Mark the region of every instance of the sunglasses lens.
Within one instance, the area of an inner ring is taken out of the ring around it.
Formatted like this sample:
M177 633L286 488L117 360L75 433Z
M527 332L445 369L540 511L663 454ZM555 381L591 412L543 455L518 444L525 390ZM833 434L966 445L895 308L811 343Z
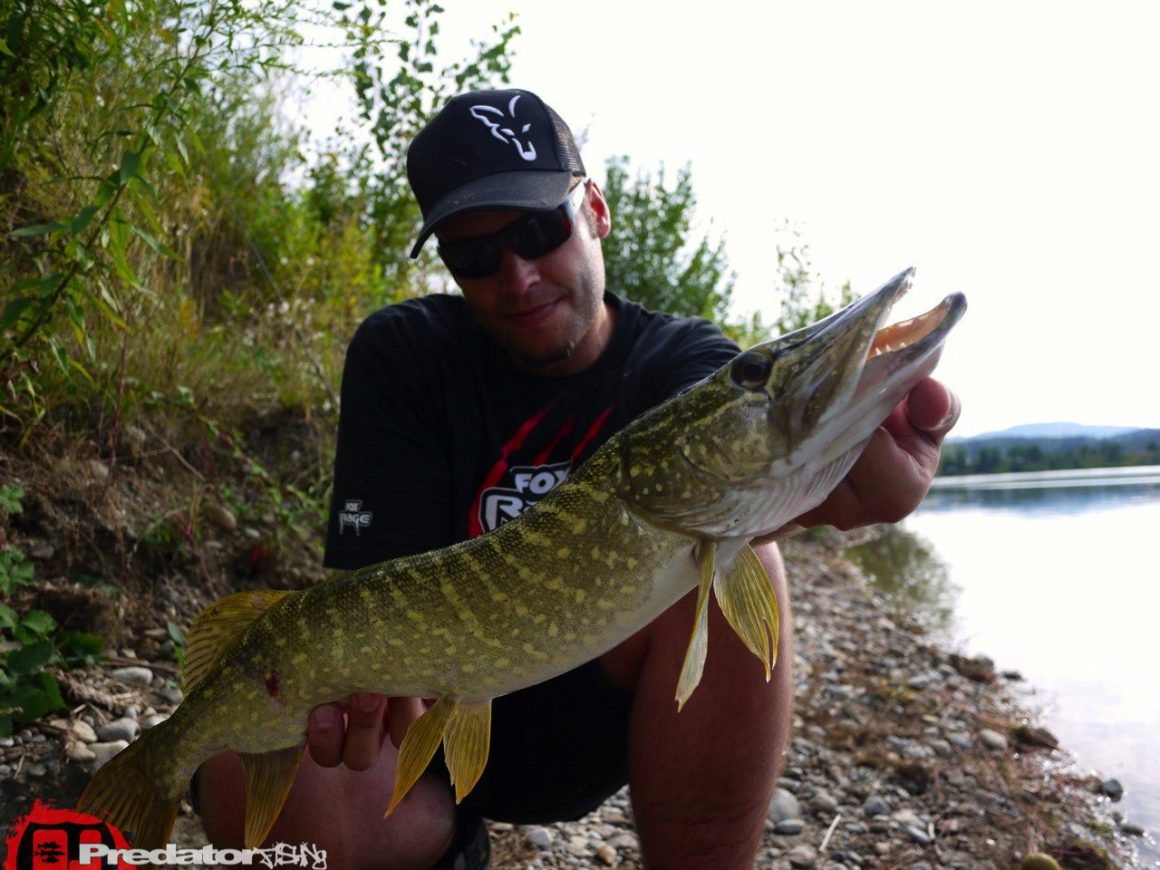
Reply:
M534 260L555 250L571 237L573 221L561 208L546 212L532 212L497 233L482 237L462 239L441 244L438 249L443 262L452 273L461 278L478 279L490 276L499 269L501 261L501 249L505 247L523 259Z

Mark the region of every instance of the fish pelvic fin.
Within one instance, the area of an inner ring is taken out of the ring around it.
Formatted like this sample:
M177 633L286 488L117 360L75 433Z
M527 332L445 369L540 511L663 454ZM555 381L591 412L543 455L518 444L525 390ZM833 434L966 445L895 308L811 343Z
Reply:
M159 786L159 780L150 770L149 737L156 732L150 731L115 756L98 771L79 798L76 809L107 821L123 832L131 834L135 847L143 849L163 848L168 841L179 807L181 793L166 795Z
M245 805L244 844L246 848L256 848L265 841L284 804L297 772L305 744L263 753L240 753L243 768L246 800Z
M694 554L700 567L700 580L694 618L694 627L682 666L676 692L676 699L679 713L701 680L708 649L708 613L709 591L714 581L717 546L715 541L703 540L698 542L694 550Z
M747 544L736 557L730 570L723 575L719 574L714 582L714 593L726 619L748 649L763 662L767 683L771 678L772 670L776 662L779 639L779 609L771 581L753 548Z
M442 697L410 726L400 747L396 770L395 786L386 814L390 815L426 769L442 741L445 747L445 757L458 803L472 790L482 774L489 754L491 718L491 701L467 702Z
M189 694L212 670L229 644L249 626L285 597L296 594L292 591L254 590L230 595L213 604L195 618L188 635L183 670L184 691Z

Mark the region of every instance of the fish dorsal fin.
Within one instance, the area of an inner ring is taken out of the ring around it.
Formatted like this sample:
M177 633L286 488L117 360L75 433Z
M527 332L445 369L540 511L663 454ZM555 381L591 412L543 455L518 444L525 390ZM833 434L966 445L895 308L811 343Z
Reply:
M719 574L714 583L715 596L728 622L745 645L764 665L766 682L770 680L773 666L776 662L779 639L779 617L777 600L767 573L753 549L747 544L738 554L728 572L723 575Z
M292 785L305 747L304 743L299 745L263 753L239 753L242 762L245 787L245 809L244 844L246 848L256 848L262 844L280 813Z
M400 747L397 763L395 785L386 816L391 813L426 769L441 741L445 747L445 757L458 804L473 789L483 772L489 755L491 719L491 700L472 702L441 698L410 726Z
M694 554L700 567L700 580L692 633L677 685L676 700L680 711L699 683L701 679L707 655L708 639L708 613L709 591L713 585L717 548L716 541L702 540L696 545Z
M198 685L212 669L228 645L243 631L284 597L295 593L291 591L255 590L236 593L226 597L207 608L194 621L188 634L183 671L184 691L188 693Z

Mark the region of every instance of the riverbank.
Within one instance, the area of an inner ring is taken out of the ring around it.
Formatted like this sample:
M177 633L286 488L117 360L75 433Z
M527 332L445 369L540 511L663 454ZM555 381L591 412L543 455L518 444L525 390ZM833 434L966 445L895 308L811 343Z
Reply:
M895 611L841 553L855 539L827 531L787 542L786 555L795 605L797 706L794 731L777 797L769 813L759 863L763 867L1011 867L1030 851L1048 851L1066 867L1123 866L1130 862L1130 845L1113 816L1114 807L1071 767L1061 751L1026 745L1031 715L1019 705L1003 678L936 647L916 620ZM181 514L173 524L188 535L161 537L155 522L185 483L179 463L130 477L110 475L99 463L61 460L60 466L43 464L8 469L27 491L22 515L7 518L7 542L28 554L40 577L58 578L39 583L25 604L50 611L59 624L122 635L101 665L58 675L67 707L0 741L0 829L5 829L37 799L70 806L96 765L169 713L179 701L177 655L169 624L186 626L200 608L231 588L269 584L279 577L298 586L319 580L322 573L308 544L283 536L274 550L263 544L278 535L278 516L255 515L239 520L211 497L199 498L197 515ZM582 821L545 827L491 826L496 868L641 867L627 796L622 792ZM196 818L183 806L176 837L183 846L200 844ZM91 574L118 578L118 585L83 586L67 580L83 564Z

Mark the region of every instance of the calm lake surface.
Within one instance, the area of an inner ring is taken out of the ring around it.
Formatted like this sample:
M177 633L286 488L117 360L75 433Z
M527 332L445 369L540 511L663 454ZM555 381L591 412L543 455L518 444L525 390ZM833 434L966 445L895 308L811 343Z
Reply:
M918 537L919 557L909 556L909 582L953 647L993 658L999 669L1021 672L1046 725L1083 767L1120 780L1126 791L1118 809L1150 832L1151 843L1140 843L1142 866L1160 866L1160 677L1160 466L940 478L924 504L903 526Z

